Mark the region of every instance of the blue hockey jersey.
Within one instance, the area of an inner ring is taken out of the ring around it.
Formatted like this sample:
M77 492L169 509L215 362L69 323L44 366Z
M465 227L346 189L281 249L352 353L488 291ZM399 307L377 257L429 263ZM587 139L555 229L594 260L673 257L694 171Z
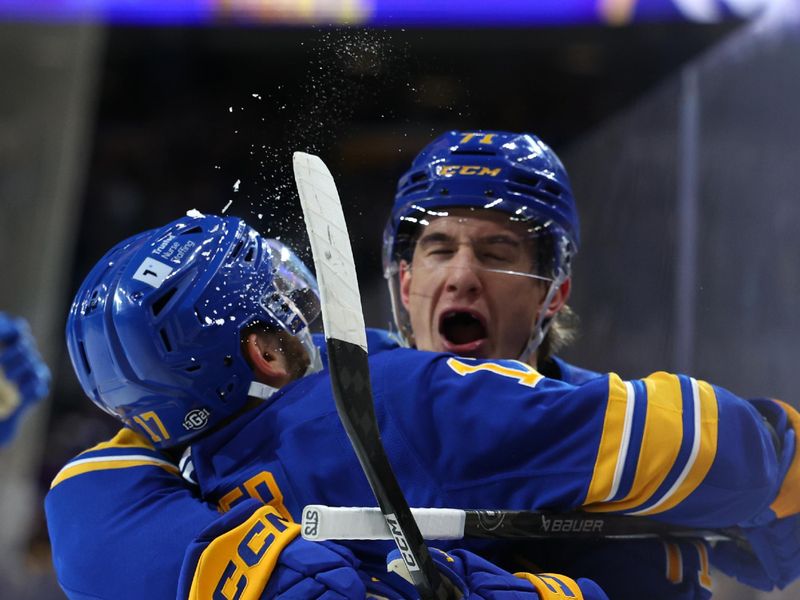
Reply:
M755 406L713 386L687 377L660 373L635 381L575 370L579 385L544 377L529 366L513 361L480 361L399 348L370 357L377 414L386 448L410 505L425 506L582 509L652 515L676 523L709 527L736 524L764 510L778 496L782 477L770 431ZM337 416L325 373L296 381L232 423L192 445L190 461L183 465L199 485L202 498L179 479L177 461L153 449L147 442L125 428L115 439L85 452L66 465L54 482L46 502L56 572L69 598L175 598L181 567L187 582L220 561L183 560L188 547L250 498L270 506L279 514L297 519L304 504L376 505ZM360 556L381 567L388 546L373 542L353 544ZM597 557L619 555L618 547L598 550ZM570 376L568 364L557 363L563 375ZM473 549L486 552L486 546L476 543Z
M763 509L775 498L781 483L775 446L755 407L722 389L685 376L657 373L638 381L624 381L614 374L594 378L579 386L544 377L528 365L514 361L485 361L399 348L373 357L370 361L377 416L385 447L410 505L606 511L655 516L674 523L712 527L737 524ZM191 446L195 477L206 498L227 508L257 491L261 499L298 518L304 504L323 503L348 506L375 505L375 500L338 419L326 374L318 374L293 382L257 408Z

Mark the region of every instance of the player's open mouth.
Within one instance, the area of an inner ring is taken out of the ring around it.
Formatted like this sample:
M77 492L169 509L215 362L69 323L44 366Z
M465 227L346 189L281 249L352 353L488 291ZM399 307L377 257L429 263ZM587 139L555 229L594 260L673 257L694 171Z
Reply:
M486 340L487 332L484 320L480 314L470 311L453 310L443 313L440 318L439 327L439 332L443 339L447 350L456 353L462 353L475 350Z

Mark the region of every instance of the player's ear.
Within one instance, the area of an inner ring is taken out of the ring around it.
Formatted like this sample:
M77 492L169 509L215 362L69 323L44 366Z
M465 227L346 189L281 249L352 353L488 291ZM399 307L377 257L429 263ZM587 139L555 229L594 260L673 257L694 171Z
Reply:
M411 278L412 277L410 263L402 259L400 262L399 276L400 286L400 294L402 303L405 308L408 309L409 305Z
M557 314L566 303L569 297L571 290L571 278L567 277L559 286L546 310L547 310L546 315L549 318Z
M248 361L253 368L255 380L271 387L280 388L291 380L286 356L279 348L279 344L273 343L272 336L250 332L243 343L243 350Z

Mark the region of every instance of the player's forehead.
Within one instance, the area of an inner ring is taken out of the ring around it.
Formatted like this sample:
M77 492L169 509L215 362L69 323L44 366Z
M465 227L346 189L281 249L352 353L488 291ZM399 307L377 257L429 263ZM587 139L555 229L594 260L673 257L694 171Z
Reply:
M480 239L503 234L518 238L527 237L530 226L515 219L513 215L500 211L485 209L474 209L457 207L444 210L437 215L431 215L420 234L420 238L435 236L439 238L444 236L459 239Z

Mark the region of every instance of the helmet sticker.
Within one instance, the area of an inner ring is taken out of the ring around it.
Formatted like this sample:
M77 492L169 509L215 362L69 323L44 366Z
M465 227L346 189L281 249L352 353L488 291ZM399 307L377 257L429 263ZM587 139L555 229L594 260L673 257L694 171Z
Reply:
M156 289L160 287L165 280L172 272L173 268L168 265L149 257L143 261L134 274L132 278L149 285Z

